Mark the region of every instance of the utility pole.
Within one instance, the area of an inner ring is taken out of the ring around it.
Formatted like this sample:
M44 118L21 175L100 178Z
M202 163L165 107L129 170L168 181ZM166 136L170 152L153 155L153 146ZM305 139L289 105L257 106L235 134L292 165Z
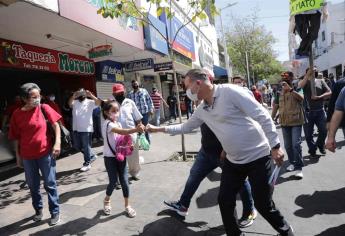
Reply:
M230 3L226 6L222 8L219 9L220 22L221 26L222 38L222 42L224 50L225 60L226 67L228 79L228 82L231 83L232 72L230 68L230 62L228 53L227 48L226 38L225 37L221 13L222 15L222 10L228 8L237 4L237 2L233 3Z

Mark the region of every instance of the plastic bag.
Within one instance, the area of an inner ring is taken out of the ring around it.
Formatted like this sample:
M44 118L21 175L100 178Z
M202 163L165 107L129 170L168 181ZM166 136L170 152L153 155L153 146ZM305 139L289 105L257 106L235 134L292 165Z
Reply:
M278 180L279 174L281 167L275 166L275 167L270 177L268 183L269 181L269 184L273 187L276 183L277 178Z
M140 134L138 137L138 142L139 148L140 150L144 150L146 151L150 149L150 144L147 140L144 134Z

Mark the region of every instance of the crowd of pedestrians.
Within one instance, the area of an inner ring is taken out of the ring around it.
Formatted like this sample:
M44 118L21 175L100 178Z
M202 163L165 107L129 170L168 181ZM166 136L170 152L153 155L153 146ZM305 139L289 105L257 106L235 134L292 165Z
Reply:
M138 136L145 133L146 140L150 143L150 132L163 132L171 134L188 133L199 127L201 128L201 146L180 198L176 201L164 201L165 205L182 216L186 216L192 198L204 178L217 167L221 167L222 173L218 201L226 234L233 236L244 235L240 229L252 225L259 212L280 235L294 236L293 229L278 209L272 199L272 187L269 183L272 164L282 166L284 154L273 119L279 111L279 120L282 128L284 144L289 163L286 171L294 171L297 178L303 179L302 130L304 131L310 157L314 158L318 151L324 156L327 149L334 152L336 147L335 136L338 127L342 127L345 135L345 78L329 85L315 69L309 69L296 85L293 73L287 72L282 74L280 85L273 98L266 87L262 88L260 93L254 85L250 90L244 86L244 79L240 76L236 76L232 79L233 84L213 84L204 70L192 69L185 75L184 83L188 100L188 120L183 124L160 126L160 111L162 103L171 110L171 114L176 120L176 97L172 96L165 101L155 86L151 93L140 87L137 81L132 81L132 90L127 93L123 84L118 83L114 84L112 98L101 100L85 89L78 89L68 100L72 115L73 142L75 149L83 153L84 160L80 171L88 171L96 157L92 151L91 145L94 138L103 140L104 165L109 179L103 204L104 214L111 215L111 195L116 187L122 188L125 211L128 217L136 217L136 212L129 202L129 174L133 180L139 180L140 165ZM36 84L26 83L20 89L20 95L16 101L17 106L11 113L9 131L9 138L14 141L18 167L24 167L26 181L29 187L35 212L33 220L39 222L42 218L42 197L39 190L41 173L47 195L51 217L50 224L54 225L60 222L60 210L56 179L55 159L61 152L60 134L61 110L55 105L53 93L49 95L46 103L41 104L41 90ZM235 214L236 198L239 193L243 204L243 211L240 218ZM264 104L273 99L272 115ZM103 121L100 127L95 126L94 121L97 116ZM151 115L155 115L154 125L147 124ZM314 140L314 126L318 128L317 141ZM48 135L49 126L53 126L53 136ZM328 98L328 109L325 111L325 102ZM193 112L193 104L200 104ZM96 129L100 129L101 134L94 134Z

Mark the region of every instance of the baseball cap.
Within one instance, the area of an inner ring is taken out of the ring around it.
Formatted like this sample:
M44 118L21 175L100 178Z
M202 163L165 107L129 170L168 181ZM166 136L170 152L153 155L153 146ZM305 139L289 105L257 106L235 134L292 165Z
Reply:
M113 93L117 94L125 91L124 85L119 83L117 83L113 85Z

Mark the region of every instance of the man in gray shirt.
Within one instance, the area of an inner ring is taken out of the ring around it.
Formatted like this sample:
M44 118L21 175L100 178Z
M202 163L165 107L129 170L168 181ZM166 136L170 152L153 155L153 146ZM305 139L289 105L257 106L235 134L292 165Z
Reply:
M220 142L226 154L221 180L220 190L218 198L220 208L223 221L227 235L236 236L243 235L234 216L234 211L236 204L236 195L239 191L247 177L251 185L255 206L259 212L280 234L289 236L294 235L292 229L278 210L273 202L271 192L271 188L268 182L270 174L272 159L279 165L282 164L284 156L275 126L267 110L259 103L245 90L235 85L230 84L214 85L210 83L205 72L199 69L193 69L188 72L184 82L187 89L187 95L192 101L203 100L191 117L186 123L167 127L160 127L148 126L147 129L152 132L166 132L171 134L188 133L200 126L202 123L206 123L216 136Z

